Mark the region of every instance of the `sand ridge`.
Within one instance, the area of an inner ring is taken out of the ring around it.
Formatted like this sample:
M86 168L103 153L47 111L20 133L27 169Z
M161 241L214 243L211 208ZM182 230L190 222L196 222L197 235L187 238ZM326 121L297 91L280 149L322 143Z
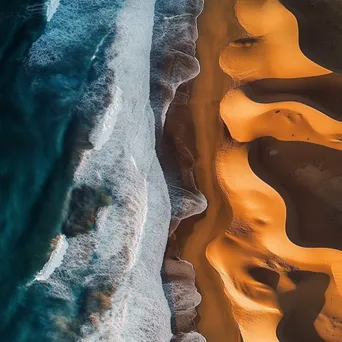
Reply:
M318 247L309 243L310 225L303 221L302 207L296 206L293 198L300 197L296 190L300 185L315 199L325 197L322 203L331 209L331 189L326 186L331 180L338 187L340 175L335 172L340 165L327 169L328 162L342 147L342 123L336 119L340 115L323 112L327 105L315 105L300 93L313 80L331 80L340 76L312 61L303 54L299 46L299 35L296 17L277 0L237 0L235 5L216 0L207 4L200 22L198 52L202 70L202 80L207 77L207 85L195 81L190 105L197 133L197 147L199 155L195 169L195 175L199 188L208 198L209 205L206 217L196 223L190 235L179 242L182 257L192 262L196 272L197 286L203 298L199 311L198 329L210 342L231 341L259 342L287 341L291 342L342 341L342 254L339 245L330 241ZM284 88L282 81L300 79L299 94L292 96L284 91L280 101L275 90L265 101L257 102L246 91L246 85L261 82L267 83L271 79ZM214 137L215 132L225 132L218 121L209 118L216 115L215 104L220 93L219 87L226 90L217 109L227 130L224 135ZM209 65L215 58L219 59L220 67L232 80L226 85L217 69ZM216 42L208 42L210 28L201 29L206 23L217 33ZM315 228L316 234L324 234L324 224L328 224L329 212L320 226ZM217 56L210 56L204 49L212 44L219 52ZM207 262L217 271L221 282L210 272ZM222 41L229 31L230 43L223 46ZM317 162L315 150L322 151L322 160ZM218 19L214 24L208 19L216 13ZM315 202L306 196L308 209ZM306 235L302 235L301 225L305 225ZM311 149L305 150L302 145L310 144ZM305 151L312 154L306 160ZM226 17L218 12L224 9ZM298 162L292 162L291 153ZM262 158L267 148L268 156ZM209 92L209 85L216 89ZM339 236L337 231L330 236ZM283 174L281 182L277 177ZM336 211L339 216L342 207ZM222 292L227 297L223 301ZM226 316L219 317L224 311Z
M294 302L286 307L280 303L282 296L293 291L300 291L304 283L296 283L281 265L269 266L265 260L269 252L292 266L294 272L311 272L322 277L316 281L316 287L325 286L325 297L334 298L334 304L341 303L342 277L342 252L326 248L305 248L297 246L288 239L285 228L286 220L286 206L281 196L270 186L257 177L249 165L249 142L261 137L267 136L286 141L303 141L341 150L342 123L332 119L321 112L302 103L291 101L262 104L252 101L239 89L232 89L223 99L220 110L222 119L227 126L233 139L243 144L219 152L217 160L217 166L219 182L233 209L233 222L243 222L251 231L248 239L237 238L229 231L216 237L207 248L207 256L213 266L220 273L227 295L233 303L233 312L241 330L244 341L273 341L284 340L287 334L296 340L318 341L324 334L327 341L338 341L341 337L341 330L323 321L329 321L329 311L334 311L334 315L342 319L342 309L338 310L328 302L321 306L316 330L325 332L319 337L311 326L314 322L303 323L301 334L294 335L277 330L282 318L292 311L306 312L307 300ZM242 50L253 61L258 60L258 56L253 52L254 46L259 44L259 38L249 46L234 44L221 53L220 62L222 69L235 79L237 84L264 78L291 78L323 75L331 72L308 60L301 52L298 45L297 23L293 15L276 0L262 1L240 1L236 4L236 14L240 23L252 37L263 36L260 49L265 50L266 58L262 58L258 69L252 62L249 66L241 57L234 60L234 70L230 66L234 53L230 54L231 49ZM254 245L254 251L242 246L244 240L248 242L248 246ZM239 73L240 58L243 71ZM254 20L258 15L261 20Z

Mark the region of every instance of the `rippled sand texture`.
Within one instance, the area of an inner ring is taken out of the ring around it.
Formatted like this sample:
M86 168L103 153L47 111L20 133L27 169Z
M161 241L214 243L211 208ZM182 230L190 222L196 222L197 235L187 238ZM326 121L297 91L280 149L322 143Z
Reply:
M195 174L199 188L208 198L209 205L206 217L196 223L188 236L179 238L182 256L194 264L198 288L204 299L198 309L198 329L210 342L229 341L261 342L286 341L291 342L342 341L342 196L342 131L340 98L338 89L342 90L341 76L307 58L300 49L297 18L278 0L237 0L235 4L212 0L206 7L200 19L198 53L203 73L194 84L191 110L196 128L198 157ZM226 82L212 64L217 51L220 68L231 78ZM223 88L226 92L218 110L218 96ZM212 274L210 267L216 270L219 277ZM203 52L211 46L210 54ZM211 19L216 14L215 24ZM216 115L222 118L223 126Z

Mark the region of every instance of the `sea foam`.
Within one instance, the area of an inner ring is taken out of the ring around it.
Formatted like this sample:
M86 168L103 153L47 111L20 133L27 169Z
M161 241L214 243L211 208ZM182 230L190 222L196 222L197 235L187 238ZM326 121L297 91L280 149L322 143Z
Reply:
M47 7L46 12L47 21L50 21L57 10L58 7L60 3L60 0L49 0L46 4Z
M150 56L155 0L126 0L111 25L112 15L104 12L98 13L91 17L92 11L82 8L82 14L89 17L82 30L72 29L71 22L82 19L74 17L76 5L64 0L49 23L47 33L36 42L31 50L29 63L40 70L52 70L56 60L61 61L64 55L68 56L67 63L71 63L70 46L75 46L91 39L92 26L102 25L104 35L88 49L85 42L80 49L93 65L97 75L89 85L83 85L76 91L84 90L76 109L91 116L95 126L90 135L90 141L94 148L84 152L74 175L74 188L87 187L103 190L111 200L109 204L98 209L95 216L95 229L85 234L80 234L68 238L68 247L61 265L48 277L44 277L41 282L48 290L50 296L76 305L79 301L77 293L98 293L110 289L110 304L108 310L100 315L95 313L81 323L79 340L90 341L115 341L120 342L171 341L170 310L164 293L160 274L171 215L171 207L165 180L155 152L155 120L149 98ZM60 321L61 309L54 316L53 312L49 313L50 319ZM73 72L68 80L78 76L77 72ZM60 75L52 74L53 79L60 80ZM65 38L61 34L61 30L68 30ZM41 54L41 48L46 50L45 56ZM109 1L99 1L109 6ZM99 11L106 10L103 4ZM104 59L105 65L99 66ZM82 84L78 81L70 84Z
M48 261L47 262L43 267L41 271L39 271L35 277L35 281L36 280L40 281L49 279L49 278L56 268L60 266L62 263L63 259L68 247L68 243L66 238L63 234L57 237L57 242L56 246L53 250Z
M169 308L163 292L160 273L170 217L170 207L165 181L155 153L154 122L153 113L149 103L149 64L154 7L154 1L131 0L127 2L116 22L118 33L111 55L115 56L110 60L109 65L115 72L116 93L120 88L120 95L113 97L114 101L120 96L120 109L109 114L116 123L107 131L93 137L96 148L86 153L75 175L75 182L95 186L103 184L112 191L113 203L99 212L96 220L97 230L95 241L97 258L90 266L92 271L86 280L90 287L97 286L97 282L107 280L115 283L115 290L111 298L111 309L106 312L99 324L99 329L92 331L88 324L81 327L85 341L169 341L171 337Z

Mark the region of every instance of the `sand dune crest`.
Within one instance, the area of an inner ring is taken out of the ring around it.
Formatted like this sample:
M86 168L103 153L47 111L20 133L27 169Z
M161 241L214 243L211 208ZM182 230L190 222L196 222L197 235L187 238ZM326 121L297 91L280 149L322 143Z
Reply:
M337 88L340 82L339 76L308 58L300 49L297 18L278 0L238 0L227 5L217 0L205 7L201 23L216 27L221 37L230 30L230 40L220 49L220 39L210 45L217 47L220 68L232 79L228 86L223 82L217 68L208 65L210 59L204 50L209 34L204 29L201 40L201 24L198 49L203 75L217 78L226 92L220 104L219 114L226 129L215 123L214 127L226 135L220 139L203 141L211 134L208 116L216 117L218 108L207 106L206 118L195 101L208 85L194 86L191 108L200 118L193 116L198 136L197 145L199 156L195 174L200 189L209 200L208 215L195 225L196 229L180 244L183 257L193 262L197 277L197 285L204 299L199 308L199 329L210 342L239 341L234 322L227 320L227 328L218 325L222 335L214 334L209 317L209 297L216 309L212 289L217 291L216 299L221 299L222 291L226 296L224 307L230 309L245 342L266 342L341 341L342 305L342 255L340 245L333 240L340 233L330 230L323 243L318 243L320 234L324 234L324 225L336 227L342 207L334 198L333 189L339 187L338 165L332 163L333 158L342 148L342 124L339 120L339 104ZM222 282L204 280L204 274L211 274L203 258L203 249L207 261L217 272ZM222 24L211 23L205 13L215 14L215 7L226 10L227 16L216 14ZM321 208L322 214L312 215L320 219L312 225L313 237L310 241L309 209L311 205L317 213ZM331 96L318 95L326 89L325 85L332 86ZM220 93L216 88L210 93L215 103ZM308 198L307 204L297 205L301 198ZM211 175L213 158L217 161ZM305 189L303 196L298 189ZM196 241L196 253L192 249ZM224 21L229 29L225 32Z

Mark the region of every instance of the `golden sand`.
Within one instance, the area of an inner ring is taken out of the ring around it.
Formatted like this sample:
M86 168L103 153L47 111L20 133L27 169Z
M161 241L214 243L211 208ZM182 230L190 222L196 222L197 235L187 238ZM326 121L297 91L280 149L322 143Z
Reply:
M276 94L265 103L255 102L243 92L243 84L270 78L287 79L324 77L332 72L308 59L300 50L298 40L298 25L295 17L278 0L237 0L236 5L232 1L208 0L199 21L198 55L202 72L193 84L190 108L196 131L196 146L198 153L195 170L197 185L207 198L209 205L205 217L198 221L187 236L179 236L181 256L193 264L196 272L196 284L203 298L198 310L197 328L209 342L261 342L286 341L291 342L342 341L342 235L339 231L342 223L342 202L339 198L342 191L341 158L342 140L342 124L297 94L295 100L290 99L277 100Z

